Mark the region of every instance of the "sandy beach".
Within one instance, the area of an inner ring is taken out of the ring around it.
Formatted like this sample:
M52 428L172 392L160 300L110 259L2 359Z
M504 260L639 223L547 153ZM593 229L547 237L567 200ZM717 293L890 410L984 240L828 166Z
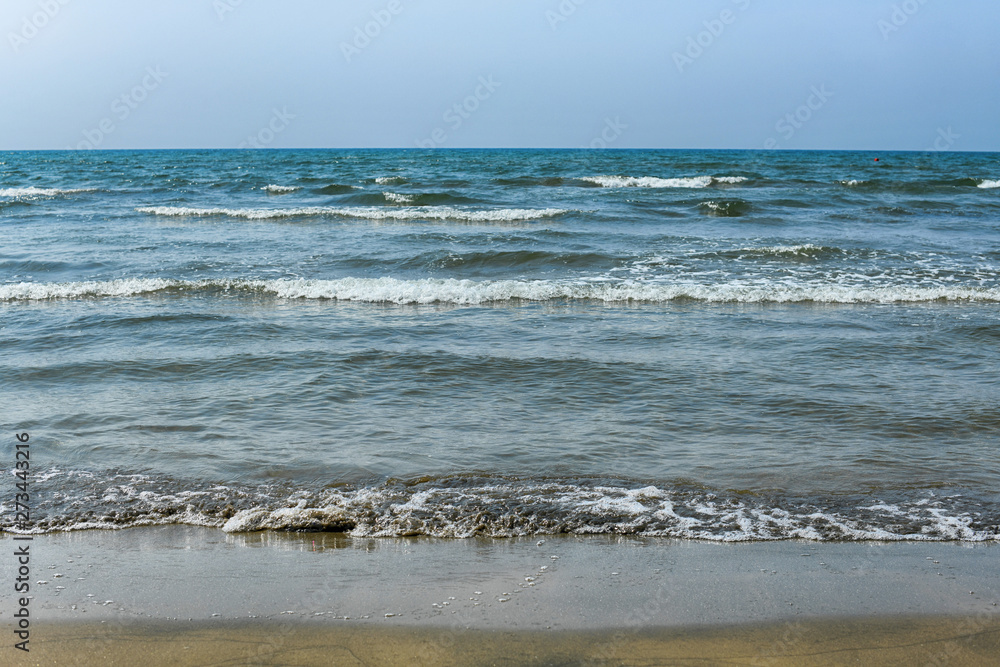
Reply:
M119 531L89 531L40 535L33 540L30 654L5 647L10 664L429 664L462 665L495 664L992 664L1000 648L1000 574L996 570L997 546L954 543L814 543L797 541L720 543L600 536L502 540L360 539L331 534L229 533L188 526L160 526ZM10 629L15 600L6 590L0 600L4 624ZM8 578L12 578L11 559L3 559ZM5 551L14 541L5 535Z

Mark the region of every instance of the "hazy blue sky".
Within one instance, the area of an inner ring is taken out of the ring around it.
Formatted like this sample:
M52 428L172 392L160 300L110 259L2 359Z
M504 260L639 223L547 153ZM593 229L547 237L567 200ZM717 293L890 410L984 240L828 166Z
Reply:
M766 0L389 0L2 0L0 59L0 149L240 147L412 147L418 144L450 147L787 148L1000 150L1000 3L995 0L816 1Z

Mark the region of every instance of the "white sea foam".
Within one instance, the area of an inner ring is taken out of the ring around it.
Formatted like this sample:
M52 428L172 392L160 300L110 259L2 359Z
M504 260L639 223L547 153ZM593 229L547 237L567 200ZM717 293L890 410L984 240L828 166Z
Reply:
M565 481L500 480L471 483L420 484L417 489L389 483L370 486L307 490L274 486L240 487L219 486L178 488L176 480L158 480L140 475L117 475L97 481L91 472L61 470L45 478L55 488L80 476L85 483L62 499L64 509L43 511L44 518L26 532L7 522L0 522L5 531L34 533L99 528L109 529L174 523L218 527L234 533L263 530L338 530L357 537L420 535L460 538L482 535L502 537L570 532L576 534L630 534L730 542L739 541L797 539L820 540L957 540L973 542L999 541L1000 533L982 514L983 505L957 496L896 498L890 504L875 498L855 504L798 498L750 498L693 489L636 485L592 486ZM10 508L0 497L0 516L8 516Z
M467 222L516 222L553 217L569 212L563 209L548 208L544 209L461 209L444 206L392 208L372 207L305 207L272 209L268 208L204 208L165 206L136 208L137 212L163 216L222 216L255 220L278 219L282 218L324 216L373 220L449 220Z
M464 538L483 533L494 537L547 534L553 531L580 534L631 534L727 542L792 539L823 540L909 540L928 541L959 540L973 542L996 541L998 533L973 527L974 517L957 509L911 502L900 511L881 515L877 507L843 508L838 512L811 510L798 506L793 510L730 500L721 508L711 495L679 493L657 489L634 490L622 487L589 488L562 484L500 484L470 488L432 488L407 495L385 487L327 492L321 496L278 508L255 507L237 512L221 526L227 532L316 529L336 525L352 536L382 537L418 534ZM497 522L484 521L469 508L503 506L508 498L517 498L522 508L514 513L507 509ZM920 528L901 531L893 530L909 522Z
M405 177L397 176L393 176L389 177L379 177L375 179L375 183L381 185L398 184L407 182L407 179Z
M288 186L271 184L264 187L263 189L270 194L286 194L302 189L298 186Z
M140 296L167 290L179 292L222 290L252 294L267 294L286 299L331 300L374 303L475 305L521 301L592 301L608 303L663 303L678 300L692 300L720 303L784 303L807 302L845 304L947 301L1000 302L1000 288L951 285L924 285L858 286L819 283L753 282L734 281L716 284L673 284L648 281L584 281L516 280L481 281L450 279L426 279L406 280L385 277L381 278L345 278L333 280L304 279L187 281L160 279L127 279L62 283L13 283L0 285L0 301L18 301Z
M715 183L735 184L746 181L746 177L732 176L716 177L704 176L683 178L631 177L623 176L597 176L593 177L584 177L579 180L594 183L603 187L614 188L636 187L643 188L706 188Z
M824 248L811 243L805 244L783 246L743 247L738 250L741 252L747 252L768 255L772 254L777 255L810 255L818 251L824 250Z
M401 194L389 192L384 192L383 195L386 200L395 203L410 203L412 202L417 198L413 195Z
M1000 180L983 180L977 187L984 189L991 189L1000 188Z
M47 188L32 187L10 188L0 188L0 197L18 198L35 197L50 197L62 195L96 191L96 188L75 188L69 189Z
M850 180L844 180L840 181L841 184L848 187L853 187L865 184L867 183L867 181L861 180L852 179Z
M108 281L91 281L60 283L31 283L27 282L0 284L0 301L68 299L87 297L122 297L135 296L159 291L173 286L198 284L162 279L120 279Z

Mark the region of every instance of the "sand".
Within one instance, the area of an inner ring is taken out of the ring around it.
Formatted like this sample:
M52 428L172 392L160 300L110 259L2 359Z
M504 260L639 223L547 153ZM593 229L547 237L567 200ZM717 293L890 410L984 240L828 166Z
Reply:
M748 664L1000 664L1000 545L944 543L816 543L792 541L727 544L602 536L496 540L354 539L332 534L226 534L217 530L183 526L165 526L114 531L89 531L38 536L32 542L30 654L15 650L11 627L16 604L10 584L0 587L0 618L7 639L0 649L0 664L175 664L179 665L310 664L484 664ZM14 556L0 557L6 582L14 580ZM13 539L5 534L0 544L5 554L13 554Z

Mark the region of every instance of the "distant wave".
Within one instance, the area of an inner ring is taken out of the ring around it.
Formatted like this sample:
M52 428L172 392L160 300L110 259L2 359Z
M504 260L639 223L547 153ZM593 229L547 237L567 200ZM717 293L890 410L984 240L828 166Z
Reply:
M941 188L960 188L977 187L983 189L1000 188L1000 180L965 178L954 178L923 181L901 181L852 179L837 181L841 185L848 187L857 187L875 191L884 190L888 191L918 194Z
M344 194L363 189L359 186L340 184L333 183L335 184L329 184L315 189L314 192L318 194L335 195Z
M483 205L484 201L447 192L422 192L400 193L388 191L382 192L367 190L344 195L338 198L337 206L343 208L351 207L355 209L380 208L388 205L418 207L452 207L470 211L472 205Z
M736 199L734 200L727 200L705 201L700 204L701 209L708 215L719 217L739 217L748 213L753 209L749 202L742 200Z
M292 488L273 485L245 486L201 485L128 474L100 475L84 471L50 469L39 474L48 487L65 488L59 507L38 508L33 514L34 524L27 530L13 525L11 507L0 502L0 525L6 533L33 533L173 524L209 526L233 533L265 530L342 532L357 537L435 536L440 538L507 537L561 534L639 535L727 542L798 539L820 542L890 540L987 542L1000 540L995 520L990 522L991 509L958 494L944 495L917 491L885 499L872 494L849 496L801 497L779 494L747 494L666 483L647 484L618 480L609 484L585 479L555 480L451 476L428 477L416 483L385 482L368 486L320 489Z
M30 197L50 197L68 194L72 194L97 191L97 188L74 188L70 189L42 188L31 186L32 187L12 188L0 188L0 197L9 197L13 198Z
M542 177L522 176L497 178L492 181L499 185L521 187L543 186L546 187L559 187L574 184L575 179L566 177L548 176Z
M552 280L512 280L480 281L452 279L428 279L406 280L384 277L378 278L239 280L214 280L192 281L143 278L62 283L13 283L0 285L0 301L22 301L131 296L211 291L251 295L267 295L279 298L402 304L444 304L467 305L494 304L522 301L592 301L608 303L660 303L689 300L719 303L791 303L810 302L835 304L894 303L947 301L1000 302L1000 288L951 285L897 285L853 286L803 281L797 284L787 282L735 281L716 284L667 284L647 281L579 282Z
M287 186L270 184L262 189L271 194L286 194L302 189L298 186Z
M163 216L221 216L259 220L299 217L323 216L375 220L450 220L468 222L509 222L533 220L558 216L569 211L562 209L489 209L473 210L442 206L394 208L370 207L305 207L274 209L264 208L200 208L168 206L138 207L137 212Z
M717 183L728 184L734 184L744 182L748 178L737 176L730 176L716 177L706 176L682 178L633 177L621 176L595 176L593 177L582 177L580 180L596 184L602 187L613 188L635 187L644 188L705 188Z
M407 182L407 179L405 177L397 176L392 176L388 177L379 177L375 178L375 183L379 185L401 184Z

